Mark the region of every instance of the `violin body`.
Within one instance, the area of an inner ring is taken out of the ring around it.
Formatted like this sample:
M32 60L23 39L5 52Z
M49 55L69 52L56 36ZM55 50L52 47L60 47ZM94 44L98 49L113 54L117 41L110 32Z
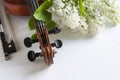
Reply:
M26 4L16 4L6 3L6 9L8 13L15 15L19 15L23 16L30 15L30 12Z
M25 0L5 0L5 4L7 12L14 15L18 15L25 16L30 15L30 12L27 5L26 6ZM41 4L43 2L40 0L38 0L39 4Z
M25 4L25 0L4 0L5 2L15 4Z

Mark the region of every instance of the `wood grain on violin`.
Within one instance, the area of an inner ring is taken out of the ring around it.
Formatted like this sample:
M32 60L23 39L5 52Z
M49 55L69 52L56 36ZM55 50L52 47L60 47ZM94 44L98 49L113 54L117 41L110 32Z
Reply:
M25 0L5 0L5 4L7 12L11 14L18 15L27 16L25 15L30 15L30 12L27 5L26 6ZM39 4L41 4L43 2L40 0L38 0Z
M25 4L25 0L4 0L8 3L17 4Z
M27 6L25 5L27 4L16 4L6 3L6 9L8 12L8 13L16 15L20 15L25 16L30 14L30 13Z
M4 0L5 2L15 4L26 4L25 1L26 0ZM42 0L38 0L38 2L42 2Z

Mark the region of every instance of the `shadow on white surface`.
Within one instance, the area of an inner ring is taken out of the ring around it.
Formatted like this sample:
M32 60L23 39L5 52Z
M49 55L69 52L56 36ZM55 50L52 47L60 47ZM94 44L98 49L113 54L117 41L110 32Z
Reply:
M70 33L62 32L60 34L54 35L50 35L51 42L58 38L62 40L63 42L63 46L62 48L57 50L58 52L55 56L54 60L54 64L48 67L44 62L42 58L36 58L38 59L34 62L30 62L27 57L27 54L29 50L40 51L38 47L39 45L40 44L35 44L30 48L26 48L23 43L24 38L30 36L31 34L27 26L27 23L28 17L12 16L10 16L11 20L12 25L13 23L13 28L18 49L18 52L11 55L11 60L7 61L4 60L4 56L2 52L2 48L0 46L0 80L120 80L120 76L119 78L120 72L120 26L116 27L106 30L103 32L92 38L88 37L89 38L81 37L78 35Z

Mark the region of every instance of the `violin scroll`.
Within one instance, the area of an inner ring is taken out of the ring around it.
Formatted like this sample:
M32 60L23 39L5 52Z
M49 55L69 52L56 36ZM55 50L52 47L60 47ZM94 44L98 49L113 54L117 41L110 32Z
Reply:
M49 51L52 50L51 53L52 51L52 55L54 58L54 54L58 53L56 51L51 49L51 47L52 45L52 47L61 48L63 44L61 40L58 39L56 40L52 43L49 45L49 47L42 48L40 45L40 50L41 48L43 52L39 52L35 53L34 51L29 51L28 53L28 57L29 61L33 62L34 60L35 62L36 58L40 56L40 57L44 57L42 56L46 57L45 56L44 53L49 52L51 52ZM37 38L37 40L33 40L32 42L32 39L28 37L27 36L24 40L24 45L29 48L30 47L31 47L33 43L35 43L39 42ZM50 48L50 50L48 49ZM47 50L47 51L46 52L46 50ZM47 56L48 56L48 55L47 54Z
M31 47L33 43L39 42L38 39L36 39L32 40L30 37L26 37L24 40L24 45L29 48L30 47ZM53 48L54 47L59 48L62 46L62 41L60 40L55 40L54 43L51 44ZM49 34L56 34L61 32L61 28L57 27L52 30L48 31ZM58 46L59 46L60 47L58 47Z
M34 13L39 6L38 1L39 0L26 0L26 2L28 5L30 9L32 16L33 19L36 27L36 32L37 38L36 40L32 40L32 39L28 37L24 39L24 43L26 47L31 47L33 43L39 42L40 47L39 47L41 51L42 52L36 53L33 51L29 51L28 54L28 59L33 62L34 60L35 62L36 57L40 57L39 56L43 58L46 64L51 65L49 64L53 64L53 58L56 53L56 51L52 48L54 47L58 48L62 47L62 41L58 39L53 42L55 43L50 43L50 42L49 38L48 33L52 33L56 34L60 32L61 30L61 29L57 27L58 28L53 29L52 31L48 31L46 27L45 22L41 20L36 20L33 16Z

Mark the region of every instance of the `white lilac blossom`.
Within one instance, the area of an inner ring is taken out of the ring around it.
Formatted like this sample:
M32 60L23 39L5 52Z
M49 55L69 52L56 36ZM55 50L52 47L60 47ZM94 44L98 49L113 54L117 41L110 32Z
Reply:
M56 22L58 25L64 29L71 29L73 31L78 32L82 34L91 34L89 33L95 34L101 30L101 29L105 28L106 24L116 25L117 24L120 22L120 10L119 6L118 6L114 3L118 0L83 0L83 3L86 14L86 16L82 16L79 12L78 6L75 6L74 0L53 0L53 2L52 6L47 10L52 13L52 20Z

